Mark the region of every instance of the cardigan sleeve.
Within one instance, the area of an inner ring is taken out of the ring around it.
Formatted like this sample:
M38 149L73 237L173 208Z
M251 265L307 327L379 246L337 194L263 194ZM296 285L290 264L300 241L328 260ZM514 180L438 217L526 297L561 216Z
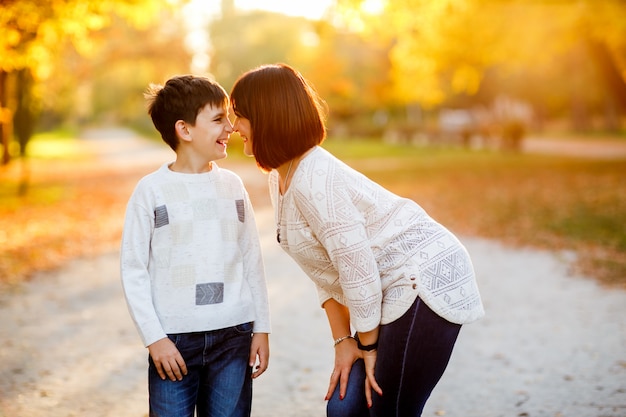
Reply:
M359 331L369 331L379 325L381 318L382 288L377 263L368 236L365 215L359 210L357 192L351 190L336 171L329 167L323 175L313 175L308 183L300 183L296 188L294 196L296 205L327 254L338 275L344 301L350 311L352 325ZM320 296L324 297L324 290L320 289Z

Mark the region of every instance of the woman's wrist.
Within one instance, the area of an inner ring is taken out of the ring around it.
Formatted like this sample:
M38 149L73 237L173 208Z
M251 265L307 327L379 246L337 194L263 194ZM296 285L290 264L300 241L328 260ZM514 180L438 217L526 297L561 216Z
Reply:
M374 343L366 344L362 343L360 339L359 335L357 332L355 339L357 342L357 346L359 350L368 352L376 350L378 347L378 341L377 339Z
M347 335L338 338L334 340L334 344L333 347L335 347L342 342L348 339L353 339L353 336L349 335Z
M365 351L369 352L370 351L376 350L378 347L378 341L375 342L375 343L367 345L363 345L357 338L357 345L359 350Z

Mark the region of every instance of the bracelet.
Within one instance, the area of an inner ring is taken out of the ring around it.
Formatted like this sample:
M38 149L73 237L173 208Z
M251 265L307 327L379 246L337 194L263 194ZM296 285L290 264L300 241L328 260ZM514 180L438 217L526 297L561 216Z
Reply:
M359 350L366 351L370 352L368 351L376 350L378 346L378 341L377 341L373 344L369 345L365 345L365 346L361 344L360 340L357 339L357 345Z
M334 340L334 344L333 346L335 347L340 343L345 340L351 338L353 338L353 336L349 335L345 335L347 336L340 337Z

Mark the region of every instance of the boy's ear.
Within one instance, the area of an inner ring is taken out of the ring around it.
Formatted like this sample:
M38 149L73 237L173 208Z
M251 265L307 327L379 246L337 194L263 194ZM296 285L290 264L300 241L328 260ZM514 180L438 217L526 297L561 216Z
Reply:
M191 140L191 136L186 124L183 120L177 120L175 124L175 128L177 136L182 140L189 141Z

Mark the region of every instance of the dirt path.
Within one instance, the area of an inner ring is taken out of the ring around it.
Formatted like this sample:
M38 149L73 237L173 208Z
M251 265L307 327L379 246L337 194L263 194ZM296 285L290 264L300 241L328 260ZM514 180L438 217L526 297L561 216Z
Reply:
M530 137L524 140L522 148L523 152L556 155L600 159L622 159L626 158L626 141L621 141L601 139L591 140L546 140L542 138Z
M593 280L568 274L569 253L556 254L531 250L512 250L484 239L464 238L476 266L487 315L483 320L464 327L447 372L428 404L423 416L473 417L525 416L568 417L624 417L626 413L626 291L601 289ZM0 417L147 417L146 354L127 313L120 286L117 251L94 258L74 261L56 272L41 274L14 293L0 295ZM272 214L265 205L256 211L266 264L273 323L270 369L256 382L253 409L254 417L315 417L324 415L324 396L333 361L331 339L322 310L318 307L313 285L275 243ZM264 181L254 170L238 170L246 182ZM153 148L156 159L164 155Z

